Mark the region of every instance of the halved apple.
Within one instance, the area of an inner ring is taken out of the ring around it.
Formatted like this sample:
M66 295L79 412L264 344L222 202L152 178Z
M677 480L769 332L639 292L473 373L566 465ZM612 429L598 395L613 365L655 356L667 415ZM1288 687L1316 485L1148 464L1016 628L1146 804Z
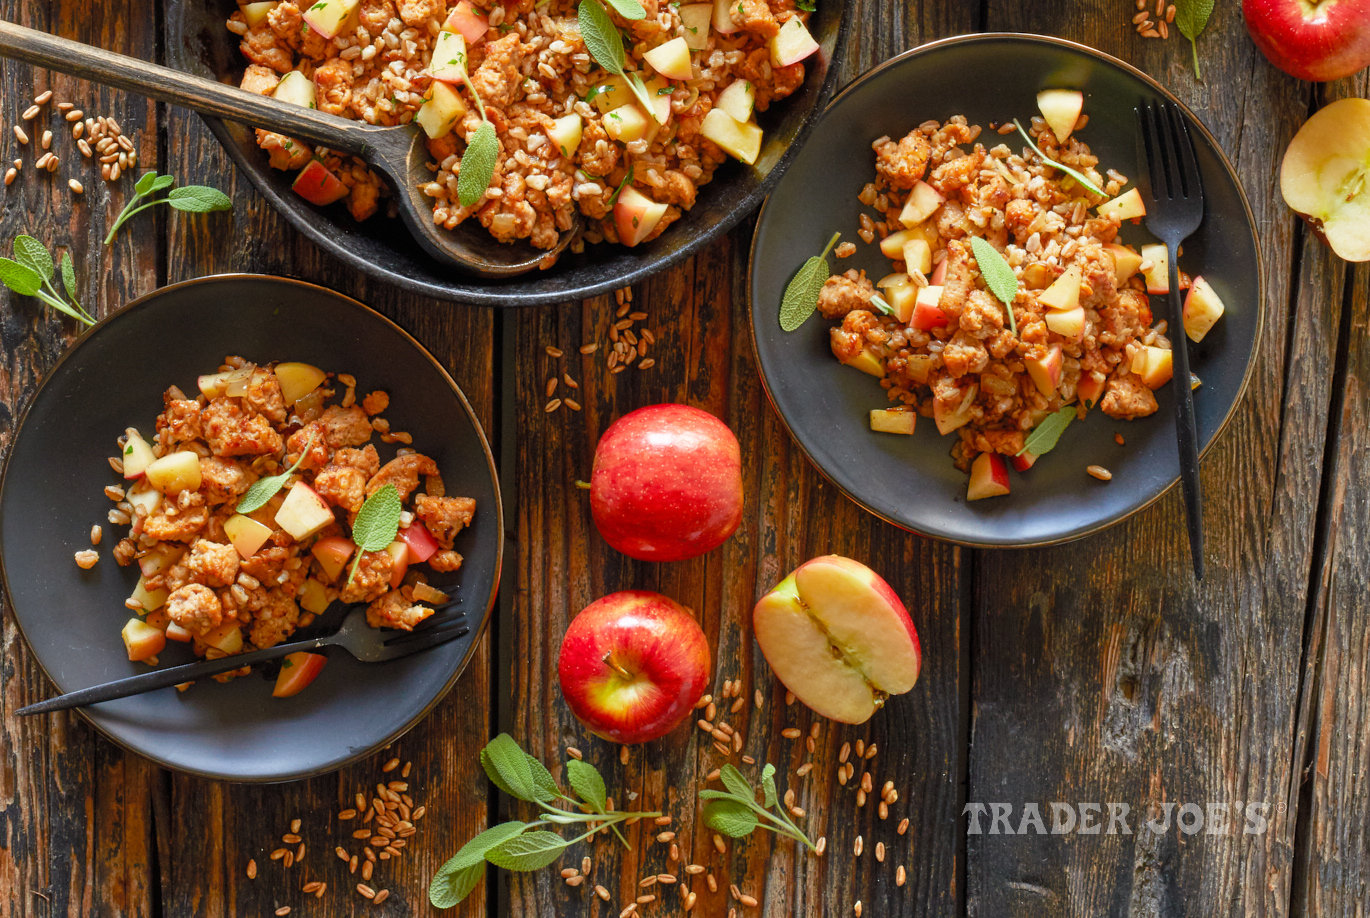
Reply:
M1225 310L1222 300L1202 276L1196 276L1193 280L1189 291L1184 302L1182 312L1184 328L1190 339L1197 343L1202 341L1208 332L1222 316Z
M689 46L684 37L675 37L643 53L642 58L657 72L669 79L685 81L692 78L692 64Z
M441 31L433 46L428 72L433 79L449 83L460 83L467 78L467 58L466 40L460 32L450 31Z
M924 222L938 209L945 200L944 196L930 185L921 180L914 185L898 219L908 229Z
M224 522L223 526L225 534L240 556L245 559L251 557L270 539L272 532L271 528L245 515L236 514Z
M274 522L298 541L304 540L335 521L332 511L324 500L308 485L298 480L292 487L274 516Z
M883 378L885 374L885 366L881 359L868 348L864 348L852 358L842 362L846 365L878 378Z
M299 693L317 677L327 661L327 656L306 652L296 652L285 656L271 696L278 698L289 697Z
M466 115L468 109L464 100L450 84L436 79L431 81L424 103L420 107L414 119L429 138L436 139L447 136L458 121Z
M1044 119L1052 130L1058 142L1064 144L1073 130L1083 109L1083 93L1077 90L1052 89L1042 91L1037 94L1037 102Z
M1114 257L1116 283L1120 287L1136 273L1142 261L1142 256L1130 247L1118 244L1109 244L1103 247Z
M360 5L360 0L317 0L311 4L308 4L303 13L303 18L306 23L323 37L331 40L341 33L351 22Z
M1133 373L1139 376L1147 387L1154 390L1169 382L1173 374L1172 350L1166 348L1144 345L1134 358L1131 367Z
M869 411L869 419L870 429L875 432L910 435L914 432L917 416L916 412L903 408L873 409Z
M715 102L715 107L723 110L739 122L748 122L754 113L755 93L753 85L748 79L737 79L726 87Z
M1047 313L1044 319L1049 330L1061 336L1077 342L1083 339L1086 325L1086 321L1084 308L1078 306L1072 309L1060 311L1055 310Z
M468 0L459 0L445 21L443 28L462 35L467 45L471 46L483 40L489 28L488 17L482 13Z
M1029 376L1042 394L1049 397L1054 395L1061 378L1063 360L1062 347L1058 344L1053 344L1046 350L1045 354L1029 357L1024 360Z
M324 574L329 581L336 580L346 565L356 547L351 539L337 536L318 539L311 547L311 552L318 562Z
M1280 175L1281 192L1286 203L1313 226L1337 255L1351 262L1370 261L1370 98L1344 98L1331 103L1314 114L1295 135L1284 155Z
M1100 216L1116 216L1120 221L1139 219L1146 215L1145 204L1138 189L1134 188L1127 191L1111 200L1099 205L1096 210Z
M154 657L164 649L166 644L166 636L162 631L139 618L135 617L129 619L123 627L121 634L130 661L139 662L146 661Z
M801 20L796 17L785 21L770 41L771 60L775 67L785 67L801 61L819 50L819 45Z
M694 3L680 6L677 11L680 18L684 34L684 39L691 50L703 50L707 48L709 34L713 12L713 3Z
M889 696L907 693L917 681L921 665L921 652L916 630L902 602L886 581L864 564L831 554L806 562L759 600L753 611L754 631L763 654L781 682L816 713L843 723L861 723L867 721Z
M146 467L147 482L163 494L174 495L186 490L193 491L199 489L202 479L198 453L186 450L171 453L156 460Z
M275 365L274 372L280 385L283 402L289 406L311 393L325 380L326 374L319 368L310 364L295 362L287 362Z
M626 186L620 193L614 207L615 224L622 244L631 247L636 245L649 236L664 216L668 208L667 204L654 201L638 191L633 186Z
M241 8L246 23L250 29L256 28L266 21L267 16L278 4L279 0L257 0L257 2L242 3Z
M562 156L569 160L577 151L581 142L583 133L583 124L581 116L575 112L554 120L547 132L548 137L560 152Z
M1049 309L1062 311L1073 310L1078 307L1082 276L1079 267L1073 264L1045 290L1037 296L1038 302Z
M994 453L980 453L972 463L967 492L967 500L971 501L1010 494L1010 485L1006 462L1004 456Z
M135 428L127 428L125 432L125 442L122 448L123 476L127 481L142 477L148 468L157 458L151 446L142 437Z
M749 165L755 163L760 151L763 138L763 130L753 123L738 121L721 108L714 108L707 113L701 123L700 132L736 159Z

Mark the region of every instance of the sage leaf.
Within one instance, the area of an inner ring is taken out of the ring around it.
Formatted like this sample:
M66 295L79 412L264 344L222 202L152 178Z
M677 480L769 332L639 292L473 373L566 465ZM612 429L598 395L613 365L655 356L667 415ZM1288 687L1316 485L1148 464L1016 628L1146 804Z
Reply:
M730 764L726 764L721 767L719 778L727 790L736 797L754 800L755 792L753 788L737 768Z
M136 196L145 196L151 193L153 184L159 176L155 171L148 171L138 178L134 186Z
M0 257L0 283L14 292L24 296L35 296L43 286L43 279L39 273L31 267L6 258Z
M1029 146L1045 164L1065 173L1091 192L1101 197L1107 197L1106 193L1099 188L1081 173L1070 167L1053 160L1045 155L1036 144L1018 121L1014 119L1013 123Z
M352 528L352 539L362 551L374 552L384 550L395 540L398 530L402 507L398 492L393 484L386 484L366 499L359 511Z
M529 802L535 802L533 779L527 763L526 754L508 734L502 733L491 740L481 752L481 763L490 779L498 788L511 797Z
M797 330L815 311L823 287L830 275L830 270L826 257L841 236L835 232L821 254L811 257L803 264L787 286L782 299L779 319L782 330L789 332Z
M578 7L578 18L582 39L593 59L604 69L614 74L623 75L625 55L621 37L611 17L599 0L581 0Z
M635 21L644 19L646 15L645 7L637 0L608 0L609 4L622 18Z
M1190 42L1196 79L1202 80L1197 52L1197 39L1206 27L1215 5L1214 0L1175 0L1176 13L1175 24L1180 31Z
M566 778L573 791L583 800L598 812L604 812L607 808L607 790L603 777L593 765L577 759L569 759L566 764Z
M462 207L474 206L482 199L493 177L499 154L499 141L493 124L488 121L482 121L470 138L459 163L458 182L458 200Z
M551 831L537 830L517 835L490 849L486 854L486 859L491 863L505 869L527 872L542 868L557 860L570 843Z
M1024 447L1016 455L1020 456L1026 453L1031 453L1036 456L1044 455L1055 447L1064 431L1076 419L1076 408L1072 405L1064 407L1043 419L1027 436Z
M775 766L768 762L762 767L761 780L764 804L767 809L776 807L778 800L776 786L774 777L776 770Z
M991 293L1004 304L1012 333L1017 335L1016 320L1012 305L1019 289L1019 283L1012 269L993 245L979 237L971 237L973 253L983 278Z
M77 294L78 286L75 274L73 262L69 252L63 252L60 261L60 270L65 291L70 299L79 306Z
M744 838L757 828L758 821L754 812L744 804L731 800L713 800L706 805L704 812L704 820L706 825L715 831L732 838Z
M151 173L154 177L149 188L148 194L153 194L159 191L169 188L175 184L175 180L173 176L169 175L158 175L155 173Z
M535 801L549 803L561 795L554 779L548 770L539 759L525 753L533 788Z
M53 260L46 246L32 236L21 234L16 237L12 243L16 261L32 269L45 280L51 280L54 276L54 265Z
M266 505L298 468L310 451L315 441L315 434L311 433L307 443L295 462L284 473L260 479L252 484L244 494L235 509L235 513L244 514L250 513Z
M195 213L204 213L231 210L233 205L232 199L220 190L204 186L192 185L171 189L166 199L170 206L179 211Z
M439 908L448 908L460 903L474 888L484 871L485 857L488 851L523 832L528 825L520 821L511 821L496 825L480 833L469 841L451 858L439 868L430 885L429 892L430 903Z

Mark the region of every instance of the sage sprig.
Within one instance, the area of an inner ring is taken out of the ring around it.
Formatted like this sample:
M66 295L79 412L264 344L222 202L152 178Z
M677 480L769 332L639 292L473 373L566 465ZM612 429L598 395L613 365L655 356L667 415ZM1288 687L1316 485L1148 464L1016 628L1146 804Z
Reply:
M109 245L120 228L137 213L159 205L166 204L177 210L193 213L203 213L232 210L233 200L220 190L208 186L192 185L173 187L177 181L170 175L160 175L153 171L149 171L139 178L134 187L134 195L116 218L103 243ZM149 200L154 194L170 189L164 198Z
M787 286L782 299L779 320L783 330L789 332L798 329L816 309L821 290L831 274L826 257L840 239L840 232L835 232L821 253L806 260Z
M609 809L605 781L594 765L574 758L566 762L565 776L574 797L563 792L541 761L524 751L510 735L501 733L481 750L480 761L491 782L508 796L536 805L542 813L532 822L513 820L493 826L471 839L437 871L429 887L429 901L436 908L450 908L463 901L481 881L487 863L510 870L529 872L551 865L568 848L607 829L613 831L628 846L617 826L628 821L661 816L660 812L632 812ZM584 826L585 831L569 840L546 826Z
M648 116L655 121L659 120L655 108L640 75L635 71L625 71L626 55L623 40L607 8L598 0L581 0L578 7L578 21L582 38L591 56L603 69L624 79ZM616 10L627 19L637 19L643 16L627 15L624 10L631 0L610 0Z
M1064 431L1076 419L1076 406L1069 405L1046 417L1030 432L1025 441L1025 446L1016 455L1021 456L1028 452L1039 457L1054 449Z
M57 289L53 282L57 270L52 257L45 245L32 236L21 234L12 241L14 259L0 258L0 283L19 295L35 297L57 311L86 325L94 325L96 320L80 304L77 298L77 284L70 252L64 252L59 262L65 297Z
M463 207L470 207L480 202L493 179L498 160L500 145L495 127L487 118L482 99L471 81L467 67L467 58L463 52L459 62L462 78L476 104L481 122L468 138L466 147L459 161L457 192L459 204Z
M1047 157L1035 143L1016 118L1013 123L1028 145L1045 164L1065 173L1091 192L1101 197L1109 196L1080 172L1072 168Z
M699 791L699 797L706 801L704 820L708 827L731 838L743 838L759 827L790 838L817 852L816 846L792 820L779 803L775 782L776 767L767 762L762 768L760 779L761 805L756 800L758 789L752 786L737 768L730 764L723 765L718 775L726 790L707 789Z
M1214 7L1214 0L1175 0L1176 13L1175 24L1180 31L1190 42L1196 79L1202 80L1197 52L1197 38L1205 29Z
M993 245L979 237L971 237L972 250L982 276L991 293L1004 304L1012 334L1017 334L1016 319L1012 304L1019 290L1019 282L1012 269Z
M266 505L302 463L312 448L316 437L316 432L312 432L296 461L282 473L260 479L252 484L244 494L235 509L238 514L250 513Z
M364 552L377 552L385 550L396 538L403 509L398 491L393 484L386 484L367 498L359 510L352 526L352 540L359 547L348 578L349 585L354 577Z

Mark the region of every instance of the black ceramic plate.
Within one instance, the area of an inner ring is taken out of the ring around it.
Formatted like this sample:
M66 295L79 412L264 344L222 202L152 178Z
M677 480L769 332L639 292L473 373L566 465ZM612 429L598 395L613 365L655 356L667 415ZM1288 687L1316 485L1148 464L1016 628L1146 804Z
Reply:
M98 729L122 745L170 768L234 781L280 781L331 771L392 741L423 717L452 686L469 658L493 604L502 556L502 513L493 456L469 404L445 370L405 331L362 304L321 287L277 278L239 275L204 278L171 286L137 300L88 331L43 381L16 432L0 486L0 572L19 626L41 665L60 691L74 690L148 670L127 660L119 633L129 614L122 605L137 581L137 567L119 568L108 554L118 531L104 520L111 506L101 489L115 480L106 460L126 425L151 430L166 387L174 383L194 392L196 376L234 353L257 362L295 359L356 376L361 390L384 389L392 396L387 415L396 430L412 432L415 447L435 458L450 492L477 499L476 519L456 542L466 561L452 582L472 629L466 637L389 664L361 664L336 647L319 677L297 697L273 699L269 668L225 685L205 679L184 693L166 689L81 709ZM106 528L101 560L92 571L81 571L73 562L74 551L89 547L90 526L98 522ZM192 656L186 647L170 644L162 663L187 662ZM336 605L312 629L336 628L341 606ZM394 449L379 444L385 460Z
M860 188L875 177L870 142L883 135L901 137L920 122L963 114L975 125L1027 119L1037 112L1035 94L1046 87L1083 89L1089 122L1079 135L1101 158L1101 165L1137 176L1134 104L1173 96L1143 73L1098 51L1066 41L1032 35L988 34L948 39L913 49L862 76L835 99L763 208L752 243L750 288L752 329L765 386L774 405L803 450L836 485L870 512L910 530L964 544L984 547L1038 545L1073 539L1098 530L1152 503L1178 480L1172 385L1159 390L1160 411L1145 420L1119 423L1096 411L1069 429L1057 449L1025 473L1011 472L1012 495L969 503L965 500L967 477L951 464L952 436L940 437L930 419L920 419L914 437L874 434L868 427L868 410L888 404L875 379L835 362L828 347L830 323L816 315L793 334L778 326L778 308L786 285L806 256L819 253L834 229L858 244L858 256L830 262L836 271L862 267L874 278L888 273L889 261L857 239ZM1201 445L1207 449L1230 417L1247 381L1261 331L1263 299L1259 252L1252 216L1238 179L1212 137L1184 106L1203 176L1208 209L1203 227L1185 243L1181 266L1208 279L1226 303L1227 313L1201 344L1189 346L1194 370L1204 383L1194 396ZM1111 484L1087 478L1084 467L1095 462L1114 472ZM1142 227L1124 226L1126 242L1154 242ZM1152 298L1158 317L1168 312L1163 298ZM1115 432L1125 435L1126 447L1114 443Z
M581 299L634 283L685 258L734 226L757 205L782 173L835 86L848 26L850 0L824 0L813 15L809 25L822 50L809 59L805 83L795 94L761 114L759 121L766 138L754 167L729 160L701 191L696 206L651 243L630 249L619 246L592 246L579 255L565 253L553 268L502 281L472 278L432 259L415 244L399 222L377 217L358 225L342 206L314 208L289 189L294 175L271 169L255 143L252 128L215 119L205 119L226 150L262 193L299 231L355 268L408 291L459 302L493 306L517 306L558 303ZM170 0L166 6L169 65L238 86L246 63L238 49L238 39L224 27L226 19L236 7L235 0Z

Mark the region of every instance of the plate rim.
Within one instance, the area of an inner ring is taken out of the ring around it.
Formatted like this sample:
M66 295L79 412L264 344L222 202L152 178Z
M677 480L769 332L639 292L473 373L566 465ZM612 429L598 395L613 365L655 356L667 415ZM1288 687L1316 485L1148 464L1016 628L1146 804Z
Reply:
M248 272L228 272L195 277L165 285L133 299L85 330L67 347L34 388L15 425L0 473L0 497L4 493L20 436L41 393L76 351L96 333L131 311L167 293L206 284L243 281L265 281L318 292L342 300L385 323L417 349L441 375L470 418L484 454L495 498L495 554L492 586L481 617L465 654L441 689L415 715L398 725L379 741L311 769L242 776L183 766L146 750L135 748L106 728L82 706L72 709L103 737L126 752L145 759L166 770L234 784L280 784L332 774L393 743L424 720L447 697L472 660L494 613L502 580L505 545L504 513L499 470L482 424L462 390L441 362L416 338L396 322L360 300L319 284L290 277ZM0 588L28 653L51 686L57 687L45 663L29 639L14 600L4 556L0 552Z
M950 46L997 40L1017 41L1076 51L1116 67L1150 87L1182 111L1188 126L1196 128L1214 150L1220 164L1237 193L1254 247L1257 266L1257 308L1255 331L1241 381L1225 415L1199 453L1201 461L1227 430L1247 392L1265 331L1266 310L1266 264L1254 214L1245 187L1224 149L1207 127L1186 104L1159 81L1129 63L1096 48L1069 39L1032 33L998 31L955 35L927 42L906 50L860 74L832 98L811 127L818 131L826 117L849 95L871 79L909 59ZM757 333L755 275L758 242L773 190L758 210L747 260L747 306L749 333L761 383L771 407L793 441L813 467L843 495L876 518L916 535L968 548L1003 549L1047 547L1080 540L1124 521L1153 505L1180 484L1179 474L1147 500L1123 513L1062 535L1042 539L986 541L963 538L919 528L886 514L843 486L819 463L806 444L796 434L785 414L780 410L764 370Z
M473 287L460 290L426 281L380 266L349 249L339 246L322 225L283 203L285 198L266 178L267 173L249 165L229 133L223 118L199 114L223 151L269 205L298 232L323 251L365 276L412 293L459 305L504 308L531 307L577 303L647 279L699 253L706 245L731 232L747 217L758 212L836 96L853 28L854 0L842 0L832 50L813 108L803 116L795 135L761 183L711 229L686 241L680 248L652 262L645 258L634 259L639 264L620 276L558 292L526 293L509 286L484 287L479 277L454 270L453 275ZM187 51L183 42L171 41L168 47L169 63L184 71ZM439 264L425 253L424 257Z

